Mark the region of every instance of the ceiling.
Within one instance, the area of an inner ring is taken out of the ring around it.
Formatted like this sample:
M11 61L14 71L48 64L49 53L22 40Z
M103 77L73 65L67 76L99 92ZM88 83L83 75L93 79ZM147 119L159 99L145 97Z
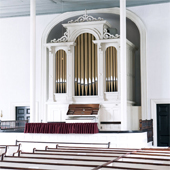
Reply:
M72 11L88 9L87 10L93 9L104 8L119 7L119 0L36 0L36 11L37 15L50 14L60 13ZM28 16L30 13L30 0L0 0L0 18L10 17L23 16ZM148 5L153 4L166 3L170 2L170 0L126 0L127 6L128 7L135 6Z

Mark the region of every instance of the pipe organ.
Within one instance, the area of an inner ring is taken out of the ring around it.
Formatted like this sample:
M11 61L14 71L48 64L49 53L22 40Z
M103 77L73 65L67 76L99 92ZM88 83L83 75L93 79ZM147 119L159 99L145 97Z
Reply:
M49 61L48 70L49 74L48 85L47 114L47 121L66 121L68 108L69 104L100 104L100 108L98 114L98 126L100 130L121 130L121 101L120 77L122 76L120 70L121 65L120 60L120 39L119 35L113 35L109 33L110 24L105 20L101 18L95 18L86 14L74 21L70 21L66 24L62 24L66 31L62 37L57 40L55 39L51 40L51 42L46 44L46 46L49 50ZM127 47L127 72L126 76L127 82L127 106L134 106L134 81L135 77L134 70L134 57L135 45L128 40L126 41ZM100 122L106 122L106 124L102 123ZM119 124L113 122L120 122Z
M75 61L74 65L75 75L75 96L80 96L97 95L98 93L98 88L97 80L98 76L97 65L97 45L93 43L93 40L95 40L95 38L92 34L86 33L82 33L84 34L79 35L76 40L75 51Z
M66 52L62 50L60 50L56 52L56 60L55 58L56 62L55 67L56 83L56 93L66 93Z

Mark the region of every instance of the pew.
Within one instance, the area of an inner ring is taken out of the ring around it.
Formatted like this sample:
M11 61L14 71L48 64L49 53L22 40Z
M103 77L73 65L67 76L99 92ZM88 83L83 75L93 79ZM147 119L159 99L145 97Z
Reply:
M81 170L99 170L114 169L118 169L145 170L149 170L153 169L158 170L170 170L170 148L138 148L134 149L128 148L107 148L101 147L101 148L96 145L98 147L72 146L68 144L66 145L61 143L61 144L57 143L53 148L51 145L47 146L43 149L38 149L34 148L31 152L24 152L20 149L12 155L4 155L3 159L0 163L0 168L3 169L41 169L45 170L55 169L60 170L58 169Z
M147 140L148 142L152 142L153 144L153 119L149 120L144 120L140 119L139 122L139 127L140 131L146 131L147 133Z
M135 157L129 157L125 158L127 157L123 158L122 159L121 161L115 160L113 166L121 164L121 167L117 166L117 168L124 168L124 166L127 167L127 165L136 164L140 166L143 166L143 169L145 169L150 166L150 167L157 166L157 169L159 169L158 166L161 166L162 169L167 169L167 166L169 169L169 161L170 159L162 159L156 160L158 159L154 160L158 162L151 163L153 162L148 162L146 161L147 157L143 158L143 161L137 161L138 157L135 160ZM87 159L90 156L85 154L82 156L88 157L86 159L83 159L75 159L75 157L71 159L72 162L74 160L79 161L90 161L88 160L94 161L98 161L93 157L89 159ZM119 149L108 149L109 152L108 153L112 152L114 153L118 151L124 154L125 150ZM58 160L71 160L67 158L66 157L62 158L61 158L62 157L56 159ZM109 159L105 160L103 160L99 159L100 162L107 161L113 158L113 156L112 155ZM44 158L47 158L49 155L47 153L43 153L45 156ZM148 151L146 149L142 151L142 149L139 151L144 153ZM46 147L45 150L51 149L55 149L57 150L57 148L50 148ZM136 153L137 152L133 149L130 149L132 155L134 150L135 152L133 153ZM33 154L36 154L37 157L37 153L34 151L39 151L35 149L34 150ZM87 153L88 148L84 148L84 152L85 150ZM97 152L96 154L98 155L92 155L95 156L99 156ZM161 155L160 153L156 155L158 155L158 156L162 156ZM166 153L167 152L166 150L162 153ZM42 158L43 157L38 157L38 159ZM25 154L26 157L26 153L22 153ZM77 154L77 156L81 156L79 155ZM103 158L102 154L101 157L102 158ZM39 153L40 154L42 155L42 153ZM151 159L153 160L156 158ZM100 148L99 151L101 151ZM154 154L156 152L155 150ZM131 160L133 159L134 161ZM163 161L165 162L160 162ZM64 149L66 149L65 147ZM55 152L57 153L57 151ZM169 154L168 152L167 154ZM115 157L117 157L116 155ZM129 168L131 168L130 166ZM82 153L82 150L81 151ZM50 156L51 158L51 155ZM136 165L135 166L136 168ZM155 167L154 168L155 170Z
M6 147L4 146L0 146L0 157L5 151Z
M1 162L3 160L4 156L9 155L13 155L14 153L19 151L20 149L20 144L18 145L0 145L0 149L1 153L0 151L0 156Z
M6 155L7 150L7 146L0 146L0 160L2 161L4 157L4 155Z
M95 147L102 148L109 148L110 146L110 142L104 143L85 143L69 142L56 142L40 141L22 141L16 140L16 144L15 142L16 145L20 144L22 145L22 149L23 151L27 151L31 150L33 145L35 145L33 146L40 149L44 149L44 148L47 144L52 147L54 147L59 144L63 146L74 146L78 147L76 146L83 147L90 147L90 148L94 147L97 148Z

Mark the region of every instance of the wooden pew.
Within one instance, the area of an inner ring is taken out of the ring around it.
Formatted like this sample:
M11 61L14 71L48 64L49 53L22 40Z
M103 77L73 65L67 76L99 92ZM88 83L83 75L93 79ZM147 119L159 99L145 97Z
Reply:
M20 156L18 159L19 160L13 160L15 159L13 156L13 159L7 160L2 162L8 164L9 167L10 163L13 167L15 165L19 166L19 164L21 168L25 166L29 167L29 169L32 165L32 167L36 167L36 169L42 168L48 166L48 169L68 169L69 167L69 170L75 169L75 170L96 169L102 169L100 168L109 169L125 169L138 170L142 170L142 168L138 168L134 167L135 168L130 167L130 168L119 166L107 166L108 163L109 165L111 161L106 162L103 164L101 163L104 163L100 161L101 164L99 164L99 161L97 165L92 164L91 162L85 163L84 161L79 163L76 162L76 160L72 160L75 162L71 163L68 163L68 159L67 162L61 163L62 162L58 163L48 162L49 163L42 161L43 162L37 161L29 161L28 158L22 158L23 159L22 161ZM4 166L4 163L3 165L0 166ZM48 160L49 162L49 159Z
M16 144L21 144L21 150L27 152L33 151L32 150L32 148L35 147L38 149L44 149L44 148L47 144L50 147L56 147L57 144L64 146L73 146L78 147L76 146L83 147L88 147L92 148L93 147L98 148L96 147L101 148L106 148L110 147L110 142L104 143L85 143L69 142L51 142L45 141L47 142L41 141L20 141L16 140Z
M161 166L161 169L163 166L163 169L167 169L168 166L168 169L170 164L167 164L169 163L169 159L167 160L164 159L160 160L159 161L164 161L164 162L167 161L167 163L161 164L163 163L161 162L159 163L158 160L155 161L157 161L156 163L148 162L145 161L146 158L143 158L143 162L139 161L141 162L135 160L135 157L131 158L133 157L128 157L130 158L122 158L124 159L128 159L125 161L121 161L115 160L113 161L114 166L117 165L119 165L121 162L121 167L117 166L120 168L123 167L121 168L125 167L122 165L124 165L128 166L126 165L136 164L142 166L143 166L144 169L147 169L144 167L148 166L152 167L153 166ZM78 160L74 158L74 161L76 160L77 161L84 161L84 159L78 159ZM45 159L48 155L47 154L43 153L45 155ZM62 159L69 160L70 160L70 159L64 158ZM58 158L57 160L61 160L62 158ZM132 160L133 158L135 161L134 163ZM90 159L92 161L97 161L93 159L94 160ZM105 160L99 160L102 161L107 161ZM89 156L85 155L86 156L89 158ZM48 149L46 146L46 150ZM87 151L87 147L86 150L84 151ZM111 149L109 149L107 150L111 150ZM134 151L134 150L135 149L131 150ZM142 152L141 149L140 152ZM32 154L37 154L35 153L34 153ZM155 158L151 159L154 160L154 159ZM71 160L73 161L73 159L71 159ZM86 161L88 160L86 159L85 159ZM158 155L160 156L159 153ZM112 156L111 158L113 158ZM159 169L158 167L157 169ZM113 148L112 150L113 151ZM123 150L122 151L123 153ZM136 168L136 165L135 166Z
M146 131L147 133L147 141L150 142L152 141L153 144L153 119L148 120L144 120L140 119L139 122L139 127L140 131Z
M6 147L4 146L0 146L0 157L5 151Z
M3 161L3 159L7 152L7 146L0 146L2 147L0 148L5 150L1 152L0 156L0 160Z
M41 141L22 141L16 140L16 145L19 144L27 143L28 144L32 144L30 143L37 144L35 143L40 144L51 144L58 145L69 146L73 147L71 146L76 146L77 148L77 146L81 147L82 146L87 147L91 147L89 148L93 147L97 148L95 147L102 148L110 148L110 142L104 143L85 143L69 142L51 142L45 141L47 142Z
M164 152L160 152L160 150L158 153L158 148L156 151L152 151L152 153L149 149L149 151L145 149L140 149L142 150L137 150L136 152L132 152L129 154L141 155L141 154L153 157L154 156L165 157L166 155L166 157L170 156L170 152L167 152L170 150L164 150ZM128 163L133 164L150 165L154 165L159 166L157 165L161 166L159 165L163 166L162 162L158 162L158 160L160 161L164 161L165 170L170 164L169 165L170 159L159 159L153 158L152 160L156 159L157 162L156 163L146 162L136 162L138 161L134 162L130 161L131 162L125 161L122 162L122 160L121 163L125 163L128 164ZM110 155L110 151L114 151L115 154L115 151L118 151L122 153L126 150L123 149L121 152L121 149L108 149L109 152L108 152ZM52 150L55 151L53 150L57 148L47 148L46 146L46 150L50 149L54 149ZM146 156L142 158L140 158L144 160L147 159ZM131 160L131 159L135 159L135 157L131 158L133 157L128 158ZM113 162L119 163L120 163L120 162L121 161L115 161ZM82 153L82 149L81 147L81 151ZM135 149L130 150L132 151ZM156 156L155 154L156 152ZM151 160L150 158L149 160ZM138 160L138 157L137 158Z
M164 170L170 170L170 148L165 149L161 148L162 149L157 149L143 148L139 149L119 148L111 148L87 147L63 146L57 145L53 148L46 146L44 150L34 149L32 153L30 152L23 152L19 150L12 156L5 156L2 162L0 162L1 166L5 166L2 168L9 166L21 168L29 167L29 169L34 168L44 169L48 167L47 169L66 169L73 170L71 169L77 170L77 169L81 170L90 169L94 170L117 169L145 170L149 169Z

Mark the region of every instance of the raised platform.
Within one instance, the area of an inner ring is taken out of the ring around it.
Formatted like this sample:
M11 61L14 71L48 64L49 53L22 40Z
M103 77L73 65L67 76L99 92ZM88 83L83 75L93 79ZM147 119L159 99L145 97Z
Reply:
M113 148L141 148L148 147L147 138L147 132L133 132L131 133L121 132L108 133L110 132L106 133L88 134L41 134L37 134L13 133L0 133L0 145L8 145L15 144L16 140L23 141L38 141L57 142L72 142L85 143L83 142L90 143L105 143L110 142L110 147ZM37 145L35 144L37 148L41 147L41 145ZM29 149L29 147L25 149Z

